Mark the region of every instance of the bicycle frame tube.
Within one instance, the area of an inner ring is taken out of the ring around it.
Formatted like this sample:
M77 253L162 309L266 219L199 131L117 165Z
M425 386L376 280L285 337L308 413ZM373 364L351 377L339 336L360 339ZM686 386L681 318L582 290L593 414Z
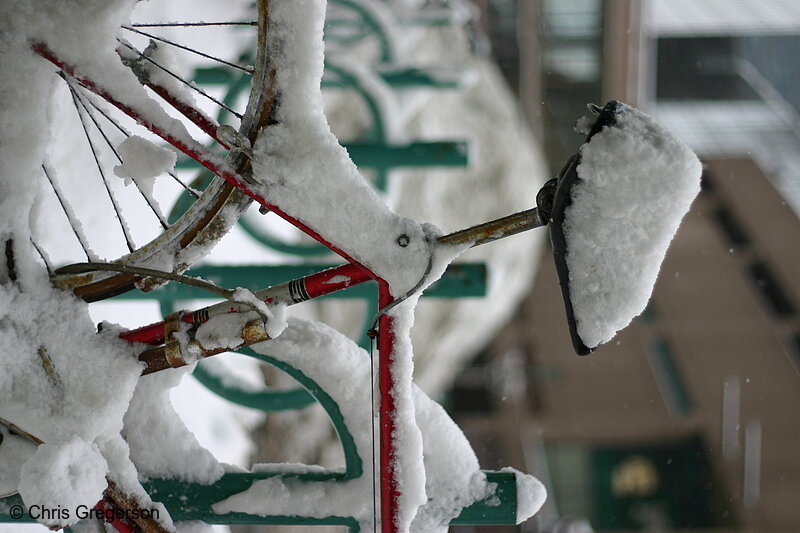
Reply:
M363 267L348 263L300 278L291 280L257 292L255 296L266 303L279 303L291 305L331 294L374 279ZM227 301L183 314L179 321L191 324L201 324L213 317L222 314L252 311L251 307L239 303ZM163 321L121 333L120 337L128 341L156 345L165 342L165 323Z
M379 318L378 341L378 384L380 400L379 411L379 426L380 503L381 525L381 533L397 533L397 528L399 495L395 431L396 426L395 387L395 340L393 318L390 314L384 314ZM387 283L379 283L379 308L383 309L394 301L391 295Z

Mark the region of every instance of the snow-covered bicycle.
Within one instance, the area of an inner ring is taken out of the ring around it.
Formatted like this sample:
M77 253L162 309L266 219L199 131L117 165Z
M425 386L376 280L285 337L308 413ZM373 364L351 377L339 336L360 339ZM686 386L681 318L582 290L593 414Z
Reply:
M14 13L26 30L3 42L17 74L27 79L27 94L14 94L26 129L5 135L4 174L43 174L52 184L54 171L44 158L46 116L35 104L47 97L53 64L60 70L84 125L102 119L123 128L97 106L97 95L217 176L202 194L182 184L197 200L187 212L146 245L136 249L120 217L129 252L116 261L100 262L86 246L87 261L44 273L29 222L35 192L10 180L3 204L5 259L2 272L4 342L26 356L3 360L2 434L21 465L16 486L0 511L17 504L62 510L40 520L53 527L74 524L80 505L111 512L117 530L171 531L174 519L226 523L260 519L265 523L343 524L353 529L379 527L384 531L434 531L460 519L483 523L496 518L492 508L509 511L511 524L526 519L540 507L545 494L536 479L518 472L482 473L466 440L444 411L413 386L410 331L419 294L440 276L449 262L467 248L549 224L574 346L579 353L590 353L643 310L669 242L698 189L699 165L692 152L644 114L616 101L592 110L597 116L580 124L588 142L540 192L534 208L450 235L392 212L365 182L327 125L321 102L323 0L259 0L257 48L253 66L243 66L254 81L239 128L218 124L200 111L166 70L157 44L141 52L117 35L131 5L91 3L96 32L90 44L76 30L82 26L65 4L57 3L69 23L54 26L53 12L44 17L16 1ZM345 470L333 471L298 465L267 465L252 473L226 472L157 411L173 369L218 353L252 345L271 363L289 371L326 406L346 450ZM344 265L255 292L226 290L179 275L218 241L253 199L342 257ZM108 325L98 335L86 335L85 302L103 299L136 286L145 290L168 280L199 285L225 297L225 302L191 312L177 312L161 322L127 332ZM368 281L378 282L378 311L370 329L377 342L377 358L366 357L353 343L326 326L285 318L285 307ZM141 189L150 163L163 168L171 162L161 149L133 135L124 142L121 164ZM228 152L227 158L204 146L144 91L145 85ZM165 474L160 482L139 479L157 472ZM71 226L83 246L80 227Z

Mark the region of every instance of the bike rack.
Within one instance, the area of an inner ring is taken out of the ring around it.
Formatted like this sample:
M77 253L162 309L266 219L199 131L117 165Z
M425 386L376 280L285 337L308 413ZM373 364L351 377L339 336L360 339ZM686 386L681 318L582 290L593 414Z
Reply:
M365 40L372 39L377 43L379 51L371 67L382 80L393 89L411 88L456 89L462 86L463 78L441 70L420 68L400 63L397 59L398 53L394 28L435 27L453 26L458 23L452 11L447 9L416 9L413 15L395 13L390 7L380 7L373 2L365 2L361 0L330 0L329 5L329 15L326 19L324 35L326 42L341 45L346 48L356 45ZM346 17L348 12L355 16ZM334 49L332 56L338 55Z

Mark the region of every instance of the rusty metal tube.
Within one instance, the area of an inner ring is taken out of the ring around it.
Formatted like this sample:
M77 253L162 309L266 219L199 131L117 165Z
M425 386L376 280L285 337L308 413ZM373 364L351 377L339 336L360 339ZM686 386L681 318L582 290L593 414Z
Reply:
M438 243L455 245L471 243L471 246L477 246L532 229L546 225L548 221L542 220L538 207L527 210L468 228L437 238Z

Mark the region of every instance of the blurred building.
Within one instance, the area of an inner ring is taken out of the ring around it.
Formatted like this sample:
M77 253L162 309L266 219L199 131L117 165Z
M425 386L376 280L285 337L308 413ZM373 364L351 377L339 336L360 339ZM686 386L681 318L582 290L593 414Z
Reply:
M585 0L485 2L487 32L500 45L494 48L511 84L519 88L529 119L538 120L554 173L581 140L569 130L586 103L616 98L634 103L654 115L696 150L704 163L703 189L670 249L648 310L608 345L583 358L572 352L552 258L544 254L532 293L509 326L474 364L461 373L448 404L488 468L510 464L543 477L552 497L538 519L518 528L486 528L479 531L586 531L569 518L586 518L595 531L665 531L752 532L800 531L800 418L794 414L800 407L800 193L800 72L794 64L800 41L800 4L791 1ZM540 85L532 94L526 88L532 78Z

